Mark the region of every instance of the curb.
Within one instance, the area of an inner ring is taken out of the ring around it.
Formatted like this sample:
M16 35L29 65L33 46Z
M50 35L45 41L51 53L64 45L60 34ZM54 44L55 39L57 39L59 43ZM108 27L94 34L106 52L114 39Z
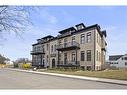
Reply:
M102 78L88 77L83 76L69 75L63 74L53 73L41 72L33 71L23 70L17 69L13 69L7 68L10 70L22 72L32 73L37 74L49 75L54 76L64 77L69 78L79 79L86 80L99 82L108 83L117 84L122 85L126 85L127 87L127 81L122 80L108 79Z

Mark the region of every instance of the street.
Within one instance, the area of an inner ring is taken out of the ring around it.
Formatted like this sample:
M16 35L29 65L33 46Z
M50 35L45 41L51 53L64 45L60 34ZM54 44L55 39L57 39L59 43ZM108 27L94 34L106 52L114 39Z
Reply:
M44 75L29 73L23 72L14 71L7 69L2 69L4 68L0 69L0 89L127 89L127 86L126 85L122 85L106 83L91 81L78 79L68 78L60 77L56 76Z

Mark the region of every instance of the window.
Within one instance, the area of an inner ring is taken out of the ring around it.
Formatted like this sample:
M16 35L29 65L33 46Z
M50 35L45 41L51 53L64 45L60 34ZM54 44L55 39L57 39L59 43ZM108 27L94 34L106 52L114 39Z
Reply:
M87 43L91 42L91 32L90 32L88 33L87 34Z
M76 61L76 56L75 52L72 52L72 61Z
M85 52L83 51L81 51L81 61L85 61Z
M48 52L48 47L49 45L47 43L47 50Z
M64 41L64 47L67 47L67 38L65 38Z
M47 56L47 64L48 62L48 54Z
M127 60L127 57L123 57L122 60Z
M127 60L127 57L124 57L124 60Z
M98 50L97 52L97 62L98 60Z
M51 47L51 52L53 52L53 44Z
M89 71L92 70L91 66L87 66L87 70Z
M87 50L87 61L91 61L91 50Z
M81 41L80 39L81 44L84 44L85 42L85 35L83 34L81 34Z
M56 43L54 46L54 50L56 53Z
M72 39L72 46L74 44L75 40L75 36L73 36Z
M72 42L75 41L75 36L72 37Z
M127 66L127 62L125 62L125 66Z
M98 61L100 61L100 52L98 50Z
M45 49L43 44L42 47L42 51L45 52Z
M84 26L83 25L79 25L77 28L77 30L85 29L84 28Z
M98 32L97 34L97 44L98 42Z

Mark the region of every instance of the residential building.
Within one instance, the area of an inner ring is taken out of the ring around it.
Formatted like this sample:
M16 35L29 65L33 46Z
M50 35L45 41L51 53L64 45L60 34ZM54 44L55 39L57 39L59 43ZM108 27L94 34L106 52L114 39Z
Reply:
M55 37L49 35L40 39L37 39L37 43L33 44L33 50L31 51L32 57L32 65L35 66L43 67L47 67L47 66L51 68L56 67L73 67L71 66L80 67L86 70L101 70L101 67L105 62L106 46L107 44L105 39L107 35L106 34L106 30L102 31L99 25L97 24L86 27L83 23L79 23L81 24L75 25L75 27L70 27L61 31L59 31L59 34Z
M111 65L109 66L114 66L118 68L127 68L127 54L123 55L113 55L109 56L109 58L108 63Z

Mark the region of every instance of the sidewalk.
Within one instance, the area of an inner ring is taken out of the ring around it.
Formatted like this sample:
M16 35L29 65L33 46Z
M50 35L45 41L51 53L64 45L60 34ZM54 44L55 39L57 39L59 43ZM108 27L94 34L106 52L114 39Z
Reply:
M7 69L17 71L31 73L40 74L49 75L63 77L71 78L78 79L87 80L101 82L110 83L123 85L127 85L127 81L122 80L108 79L102 78L88 77L83 76L69 75L64 74L52 73L43 72L33 71L27 70L13 69L9 68Z

